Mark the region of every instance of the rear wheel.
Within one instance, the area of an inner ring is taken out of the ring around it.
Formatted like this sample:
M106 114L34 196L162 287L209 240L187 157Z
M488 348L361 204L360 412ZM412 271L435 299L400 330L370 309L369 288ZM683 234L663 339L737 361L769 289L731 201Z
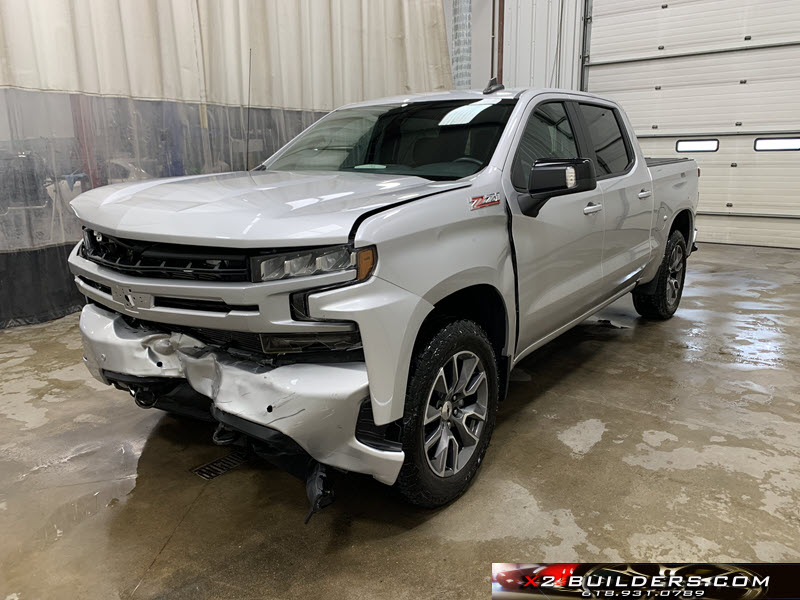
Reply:
M454 500L466 491L480 466L493 430L499 394L497 366L493 349L484 331L473 321L459 320L442 327L413 359L406 401L402 438L406 459L395 485L402 496L411 503L427 507L436 507Z
M661 320L669 319L675 312L679 305L684 285L686 270L687 251L686 242L681 232L676 230L672 232L667 242L665 254L656 276L653 281L641 287L635 288L633 292L634 307L641 316L652 319Z

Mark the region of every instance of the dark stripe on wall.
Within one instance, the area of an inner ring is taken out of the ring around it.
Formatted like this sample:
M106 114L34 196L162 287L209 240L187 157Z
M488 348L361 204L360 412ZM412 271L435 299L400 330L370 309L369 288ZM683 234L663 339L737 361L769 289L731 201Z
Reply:
M36 323L61 317L80 310L84 303L84 298L77 290L71 274L67 268L67 259L74 244L70 243L51 247L0 254L0 329L9 327Z

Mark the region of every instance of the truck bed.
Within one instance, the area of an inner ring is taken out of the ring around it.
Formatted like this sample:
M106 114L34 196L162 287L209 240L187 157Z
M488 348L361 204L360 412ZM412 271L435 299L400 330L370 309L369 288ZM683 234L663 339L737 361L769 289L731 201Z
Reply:
M681 206L690 206L697 193L697 184L698 172L696 163L692 158L673 157L671 158L646 158L646 163L651 177L654 200L653 210L657 212L657 223L663 223L670 213L674 214L679 211Z
M692 159L684 157L645 157L646 165L649 167L656 167L674 163L688 161Z

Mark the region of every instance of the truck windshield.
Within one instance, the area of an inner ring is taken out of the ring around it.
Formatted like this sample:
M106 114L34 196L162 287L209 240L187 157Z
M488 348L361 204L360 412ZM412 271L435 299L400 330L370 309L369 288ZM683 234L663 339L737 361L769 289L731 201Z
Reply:
M487 98L478 101L470 100L437 101L368 106L335 111L307 130L292 142L275 158L264 163L263 168L284 171L346 171L366 173L413 175L432 180L453 180L474 174L484 168L489 162L516 102L510 99Z

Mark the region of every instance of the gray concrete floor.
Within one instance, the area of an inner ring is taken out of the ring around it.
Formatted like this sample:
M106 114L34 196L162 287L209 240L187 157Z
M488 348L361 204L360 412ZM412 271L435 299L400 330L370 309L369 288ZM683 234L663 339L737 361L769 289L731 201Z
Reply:
M488 598L490 563L549 561L799 561L800 552L800 251L705 245L692 259L682 306L671 322L649 323L637 318L628 296L536 353L517 369L483 468L471 490L453 505L433 512L405 506L374 481L353 476L340 491L338 501L303 527L306 504L303 486L286 474L254 461L209 482L189 470L228 452L210 444L210 427L137 408L129 398L90 379L82 366L76 315L43 325L0 331L0 599L64 598L360 598Z

